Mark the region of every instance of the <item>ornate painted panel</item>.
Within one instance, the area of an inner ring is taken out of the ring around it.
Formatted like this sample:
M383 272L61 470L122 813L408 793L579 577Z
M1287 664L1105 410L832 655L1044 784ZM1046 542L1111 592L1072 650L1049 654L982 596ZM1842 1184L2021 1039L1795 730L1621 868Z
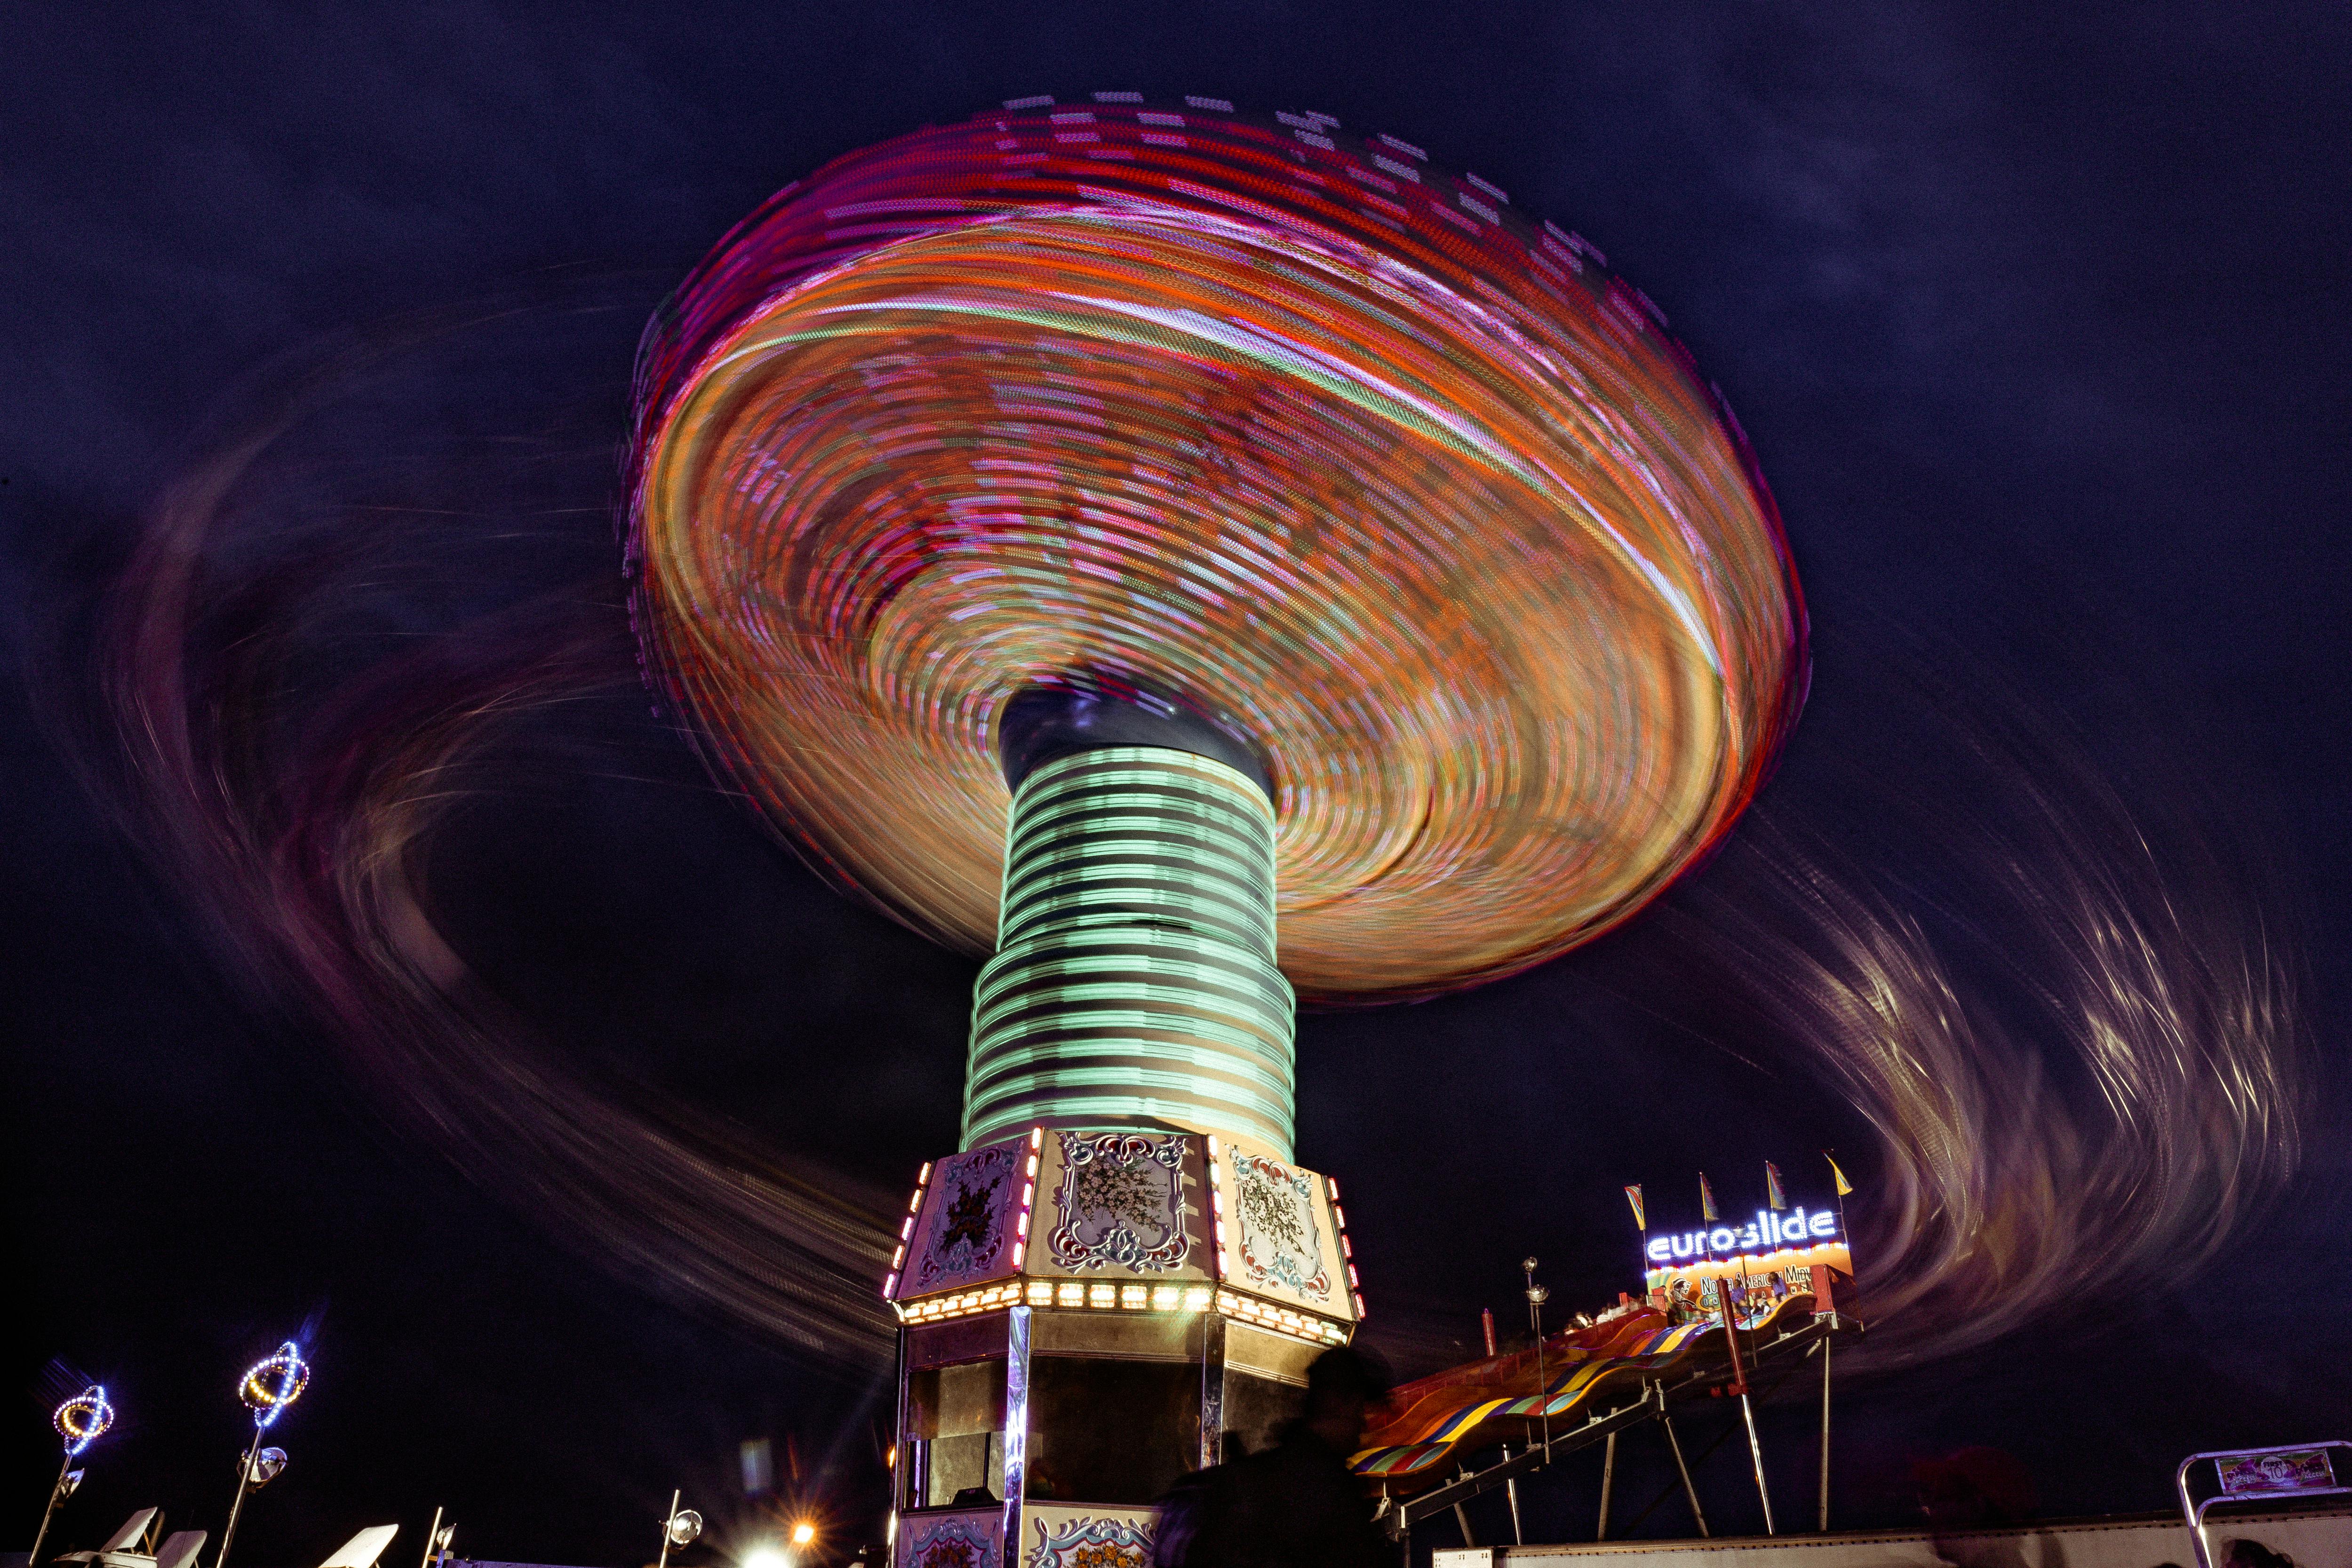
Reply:
M923 1199L896 1294L902 1299L1008 1279L1015 1275L1015 1226L1027 1177L1028 1139L1017 1137L937 1161Z
M1021 1560L1008 1568L1149 1568L1155 1515L1150 1508L1097 1507L1030 1503L1024 1513Z
M900 1518L895 1568L1005 1568L1002 1554L1003 1510L947 1514L908 1514Z
M1224 1220L1223 1276L1227 1283L1268 1299L1290 1302L1342 1322L1354 1318L1345 1263L1324 1177L1255 1148L1219 1140L1219 1181Z
M1160 1279L1198 1278L1205 1274L1208 1261L1199 1231L1200 1140L1181 1134L1149 1134L1133 1132L1087 1133L1063 1131L1047 1134L1046 1177L1054 1190L1049 1226L1031 1260L1033 1270Z

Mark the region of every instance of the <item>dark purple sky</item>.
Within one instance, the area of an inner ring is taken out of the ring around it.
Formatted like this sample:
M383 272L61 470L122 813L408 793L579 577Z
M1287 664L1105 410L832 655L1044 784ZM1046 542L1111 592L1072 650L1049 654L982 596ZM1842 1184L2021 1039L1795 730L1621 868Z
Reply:
M159 491L285 362L392 319L528 299L521 324L457 332L369 385L288 488L474 507L479 536L391 572L352 611L385 636L442 625L455 607L618 580L608 511L637 327L726 227L779 186L842 151L1019 94L1119 89L1317 110L1402 136L1592 239L1660 305L1742 415L1786 515L1817 632L1814 699L1765 807L1796 830L1846 844L1953 919L1934 857L1904 847L1965 789L1917 737L1909 667L2065 730L2135 813L2219 844L2301 982L2299 1009L2325 1067L2303 1183L2210 1265L1975 1352L1855 1387L1839 1483L1849 1523L1899 1519L1912 1458L1990 1443L2024 1458L2052 1514L2156 1507L2189 1448L2338 1436L2352 1394L2343 1031L2352 998L2352 712L2342 647L2352 613L2346 12L2340 7L1767 7L1672 5L877 6L10 8L0 75L0 601L20 679L0 696L12 1248L24 1319L6 1343L20 1387L57 1354L104 1379L127 1413L61 1528L84 1546L139 1504L216 1527L242 1424L226 1396L237 1369L315 1317L318 1383L281 1431L294 1461L240 1530L252 1568L303 1568L362 1523L455 1511L470 1555L591 1564L637 1563L673 1484L726 1520L735 1444L786 1433L845 1508L872 1484L866 1380L813 1368L579 1258L385 1124L300 1025L252 1006L187 909L79 783L64 748L97 706L74 631ZM470 962L555 1040L887 1189L952 1144L970 966L833 898L714 789L677 739L621 701L551 725L547 757L436 845L436 900ZM1851 1114L1721 1007L1678 1014L1668 936L1641 926L1538 973L1423 1008L1303 1021L1300 1154L1343 1177L1373 1308L1473 1333L1479 1303L1509 1312L1522 1253L1541 1253L1564 1301L1629 1284L1620 1187L1866 1144ZM10 1546L26 1542L53 1451L30 1396L14 1406ZM1801 1409L1771 1413L1779 1485L1792 1501L1811 1487ZM1552 1530L1585 1529L1593 1478L1576 1463L1537 1507ZM1728 1527L1753 1507L1725 1448L1705 1483ZM1631 1455L1642 1501L1658 1456Z

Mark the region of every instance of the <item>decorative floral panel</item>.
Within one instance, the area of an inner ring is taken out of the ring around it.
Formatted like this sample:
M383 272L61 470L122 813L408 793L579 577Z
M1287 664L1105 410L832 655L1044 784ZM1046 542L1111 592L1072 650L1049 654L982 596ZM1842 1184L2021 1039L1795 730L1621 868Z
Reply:
M1032 1504L1024 1519L1024 1553L1019 1568L1150 1568L1154 1516L1150 1510L1045 1507Z
M1219 1140L1220 1173L1225 1225L1223 1278L1228 1284L1273 1300L1294 1303L1332 1319L1349 1322L1355 1315L1325 1178L1315 1173L1276 1159L1267 1153Z
M1003 1526L1002 1510L942 1515L910 1514L900 1517L896 1568L1003 1568L1000 1543Z
M1014 1273L1014 1231L1029 1155L1026 1137L984 1146L938 1161L926 1193L897 1294L906 1298L1011 1278Z
M1055 1223L1046 1239L1048 1253L1055 1265L1075 1271L1105 1270L1162 1275L1182 1268L1193 1248L1187 1218L1186 1170L1192 1140L1180 1134L1157 1136L1130 1133L1087 1134L1063 1132L1052 1135L1059 1145L1061 1174L1055 1197Z

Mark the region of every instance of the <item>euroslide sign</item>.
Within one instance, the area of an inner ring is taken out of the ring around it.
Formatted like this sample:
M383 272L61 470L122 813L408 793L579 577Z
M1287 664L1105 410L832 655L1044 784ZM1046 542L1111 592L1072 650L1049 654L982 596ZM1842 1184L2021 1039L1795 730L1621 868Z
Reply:
M1838 1211L1833 1207L1811 1210L1801 1204L1786 1211L1760 1209L1745 1224L1718 1223L1706 1228L1651 1236L1644 1245L1644 1260L1654 1289L1670 1276L1706 1278L1765 1275L1792 1268L1829 1267L1847 1275L1853 1271L1851 1253Z

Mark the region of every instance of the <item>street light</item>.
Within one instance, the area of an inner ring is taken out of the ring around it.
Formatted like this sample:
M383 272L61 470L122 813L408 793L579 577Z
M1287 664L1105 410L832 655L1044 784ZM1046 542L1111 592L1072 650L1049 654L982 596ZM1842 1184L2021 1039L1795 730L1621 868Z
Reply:
M77 1490L84 1473L71 1469L73 1460L112 1425L116 1415L101 1385L93 1385L60 1406L53 1415L53 1426L64 1442L64 1457L27 1563L27 1568L36 1563L56 1508Z
M1549 1427L1550 1396L1542 1327L1542 1308L1550 1294L1549 1288L1537 1282L1534 1276L1540 1260L1532 1255L1524 1259L1522 1267L1528 1281L1524 1293L1529 1306L1530 1321L1538 1363L1538 1386L1542 1415L1542 1439L1548 1463L1551 1448Z
M682 1510L677 1506L683 1491L674 1490L672 1503L663 1524L663 1532L658 1568L666 1568L667 1554L673 1545L683 1546L690 1543L698 1538L703 1530L703 1520L698 1511L689 1509Z
M454 1539L456 1524L453 1521L445 1526L443 1522L445 1509L436 1507L432 1524L428 1529L424 1553L419 1568L433 1568L437 1558L446 1560Z
M282 1471L287 1460L283 1449L262 1447L263 1435L306 1389L311 1372L295 1342L287 1341L275 1353L247 1369L239 1385L239 1398L254 1414L255 1434L238 1466L237 1486L215 1568L225 1568L246 1495L259 1489Z

